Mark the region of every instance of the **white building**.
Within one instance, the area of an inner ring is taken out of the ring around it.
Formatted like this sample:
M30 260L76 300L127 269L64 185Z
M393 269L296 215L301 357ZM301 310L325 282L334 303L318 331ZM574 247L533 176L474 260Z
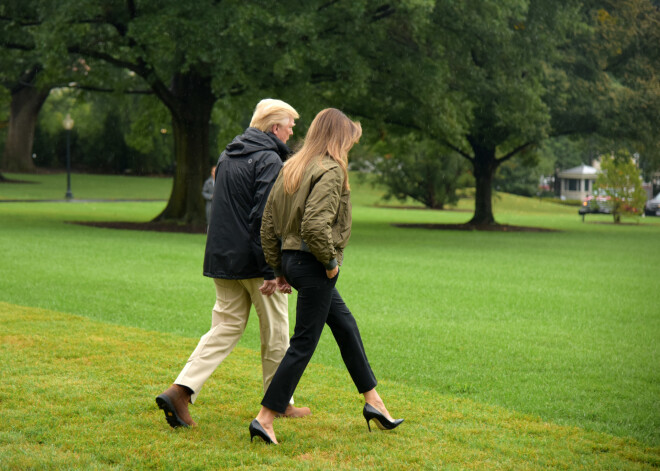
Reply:
M559 172L558 176L560 179L560 197L567 199L578 200L582 200L592 193L595 181L600 170L594 167L586 165L580 165L580 166Z

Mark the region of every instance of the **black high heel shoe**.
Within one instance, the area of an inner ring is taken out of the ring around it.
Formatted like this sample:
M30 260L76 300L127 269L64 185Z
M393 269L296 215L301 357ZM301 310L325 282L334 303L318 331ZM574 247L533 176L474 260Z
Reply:
M255 435L259 437L268 444L275 444L271 438L258 421L257 419L254 419L249 426L249 430L251 438L251 443Z
M363 410L363 415L367 423L368 428L371 433L370 420L375 420L377 426L382 430L390 430L395 428L402 423L405 419L398 419L391 421L385 417L382 413L372 406L370 404L366 403Z

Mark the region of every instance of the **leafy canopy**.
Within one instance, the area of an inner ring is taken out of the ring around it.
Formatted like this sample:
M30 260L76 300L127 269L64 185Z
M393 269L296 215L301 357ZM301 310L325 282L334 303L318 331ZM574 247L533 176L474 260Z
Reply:
M609 196L612 206L612 212L615 222L620 222L621 214L641 215L646 201L646 193L643 188L639 169L633 157L627 151L620 151L610 157L603 157L601 164L601 173L597 178L595 186Z

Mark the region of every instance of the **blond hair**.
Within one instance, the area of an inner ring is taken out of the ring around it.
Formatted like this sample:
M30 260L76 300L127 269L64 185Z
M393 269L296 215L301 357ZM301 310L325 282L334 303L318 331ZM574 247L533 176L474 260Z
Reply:
M339 110L331 108L320 111L312 122L306 135L303 145L299 151L286 162L282 171L284 188L287 194L294 194L299 188L306 168L314 158L328 155L339 164L344 174L344 189L350 189L348 178L348 153L354 144L358 142L362 134L362 129L360 123L351 120Z
M267 98L260 101L255 108L251 121L250 126L265 132L271 131L273 125L279 124L284 126L288 125L290 119L298 119L299 115L293 107L286 103L280 100Z

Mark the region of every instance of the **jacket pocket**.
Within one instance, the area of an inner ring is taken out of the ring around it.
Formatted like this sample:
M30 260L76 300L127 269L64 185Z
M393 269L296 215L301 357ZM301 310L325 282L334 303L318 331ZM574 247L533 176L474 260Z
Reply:
M346 245L348 239L350 235L351 227L351 212L350 191L344 191L340 197L340 200L337 215L332 229L334 246L343 249Z

